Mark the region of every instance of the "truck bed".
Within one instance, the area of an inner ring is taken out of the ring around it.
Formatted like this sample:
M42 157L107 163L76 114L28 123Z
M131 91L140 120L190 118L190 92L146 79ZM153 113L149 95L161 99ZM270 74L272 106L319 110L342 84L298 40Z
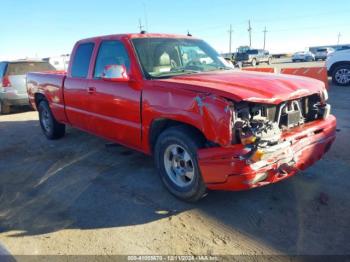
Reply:
M28 73L26 78L29 100L33 108L37 109L38 104L37 103L41 93L48 101L50 105L53 114L58 121L66 122L66 118L64 110L64 99L63 90L64 82L66 78L66 71L51 71L47 72L34 72Z

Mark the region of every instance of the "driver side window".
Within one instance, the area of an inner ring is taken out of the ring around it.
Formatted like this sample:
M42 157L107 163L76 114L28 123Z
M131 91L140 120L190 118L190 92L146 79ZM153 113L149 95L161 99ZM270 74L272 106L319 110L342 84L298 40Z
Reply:
M94 73L94 78L101 78L103 74L105 67L109 65L124 65L128 73L130 70L130 60L124 45L123 43L117 40L109 40L107 41L103 41L100 46L96 61Z

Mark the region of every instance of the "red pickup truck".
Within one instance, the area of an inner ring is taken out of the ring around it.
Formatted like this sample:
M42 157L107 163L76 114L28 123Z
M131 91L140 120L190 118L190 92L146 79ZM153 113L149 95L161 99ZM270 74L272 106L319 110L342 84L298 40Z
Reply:
M69 125L153 156L161 178L168 190L177 197L189 201L196 201L205 195L207 189L218 190L243 190L274 183L289 177L313 164L327 152L335 139L336 119L330 113L330 107L326 102L328 94L323 83L309 78L253 72L244 72L232 69L218 53L205 42L195 37L145 33L114 35L92 38L78 41L73 50L68 72L28 73L27 78L27 88L31 104L38 110L41 128L48 139L58 139L65 135L65 126Z

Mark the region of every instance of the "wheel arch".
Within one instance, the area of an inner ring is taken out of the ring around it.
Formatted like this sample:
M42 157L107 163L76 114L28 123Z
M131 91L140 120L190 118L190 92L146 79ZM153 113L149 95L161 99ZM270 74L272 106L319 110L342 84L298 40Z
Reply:
M150 126L149 133L148 141L150 149L151 149L151 153L153 153L156 142L160 134L170 127L181 126L187 127L193 134L199 136L203 141L207 142L208 140L205 135L200 129L193 125L185 122L172 119L168 118L158 118L153 120Z
M36 108L38 108L39 105L41 101L48 101L45 95L41 93L35 93L34 96L34 100Z
M331 76L332 76L334 72L334 70L338 67L342 65L346 65L350 66L350 61L340 61L335 63L330 67L329 74Z

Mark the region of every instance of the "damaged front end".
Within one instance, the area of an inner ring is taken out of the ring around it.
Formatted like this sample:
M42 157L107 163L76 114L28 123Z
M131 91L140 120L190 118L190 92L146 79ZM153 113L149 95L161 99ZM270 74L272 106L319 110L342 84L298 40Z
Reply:
M306 168L321 158L330 147L335 138L336 119L330 115L330 107L326 102L326 97L316 94L309 96L284 102L278 105L247 102L243 101L235 104L232 108L232 142L230 147L217 147L202 149L198 152L199 163L203 178L210 189L242 190L276 182L297 173L301 169Z

